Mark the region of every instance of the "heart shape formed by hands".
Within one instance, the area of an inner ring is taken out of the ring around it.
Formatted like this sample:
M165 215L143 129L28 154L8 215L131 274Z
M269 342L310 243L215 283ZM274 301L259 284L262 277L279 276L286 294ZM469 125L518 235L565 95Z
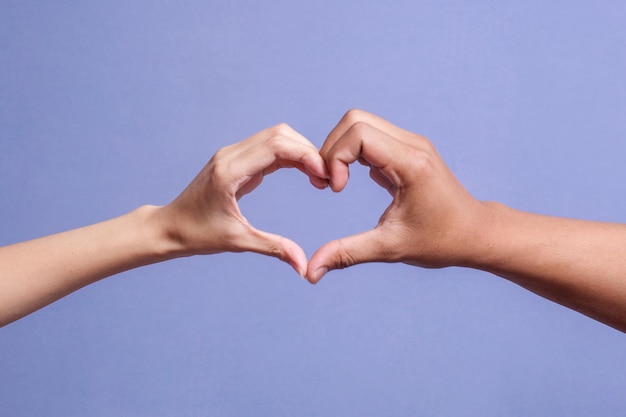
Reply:
M426 138L402 129L375 115L359 110L350 110L330 133L320 150L285 123L262 131L241 142L220 149L187 188L168 206L174 223L174 233L180 243L180 255L251 251L276 257L288 263L311 283L317 283L327 271L365 262L402 262L427 267L441 267L462 263L475 242L476 233L471 229L481 205L460 184L442 160L434 147ZM242 215L237 202L239 198L255 189L267 175L281 168L295 167L308 176L312 185L320 189L330 186L335 193L343 190L349 178L349 165L357 161L370 168L370 177L393 196L392 202L382 215L376 227L362 233L329 242L318 249L307 263L306 255L299 245L285 237L255 229Z

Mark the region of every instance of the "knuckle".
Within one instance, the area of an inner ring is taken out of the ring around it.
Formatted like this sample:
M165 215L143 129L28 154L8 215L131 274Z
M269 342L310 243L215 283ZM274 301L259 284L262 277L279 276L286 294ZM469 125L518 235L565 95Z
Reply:
M219 185L227 184L229 181L230 175L228 162L224 159L213 159L211 165L211 178L213 182Z
M350 125L350 126L344 135L348 137L362 139L366 138L371 131L372 127L366 122L362 121L358 121Z
M420 145L424 150L432 154L436 154L437 152L436 148L432 142L427 138L423 136L419 135L416 135Z
M286 123L280 123L270 128L272 136L286 136L292 134L294 130Z
M413 168L414 166L415 171L420 173L420 175L427 175L433 172L435 168L435 161L432 153L424 150L419 150L411 157Z
M266 143L271 146L277 146L282 144L287 140L287 136L283 134L279 133L275 134L274 134L268 138L267 137Z
M342 254L338 254L338 256L336 260L336 265L337 269L342 269L347 268L354 265L355 263L352 257L345 253L340 253Z
M242 222L240 241L239 246L245 251L250 251L277 258L284 261L288 261L288 257L285 242L285 238L270 238L265 233L254 228L253 226L246 222Z
M406 139L410 146L429 152L433 154L437 154L437 150L434 144L426 137L422 135L415 133L407 132Z
M370 125L363 121L356 121L355 123L351 124L351 126L348 130L348 134L357 137L361 137L365 136L367 132L371 127Z
M353 124L363 120L365 119L365 115L366 113L362 110L355 108L351 108L353 109L348 110L343 117L343 120L349 124Z
M266 251L267 255L283 260L286 258L285 252L284 249L281 244L280 244L276 242L272 242L266 247Z
M224 148L220 148L214 155L213 154L212 161L216 161L221 160L226 158L229 151L229 147L222 147Z
M356 264L356 260L355 259L350 252L347 251L340 239L337 243L338 249L336 253L335 262L335 267L338 269L342 269L347 268Z
M286 136L277 134L270 137L266 142L266 146L267 146L275 153L277 152L285 146Z

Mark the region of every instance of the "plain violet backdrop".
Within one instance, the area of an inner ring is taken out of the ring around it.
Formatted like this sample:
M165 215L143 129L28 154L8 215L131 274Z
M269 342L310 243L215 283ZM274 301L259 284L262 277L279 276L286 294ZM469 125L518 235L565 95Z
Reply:
M288 123L320 147L332 126L352 107L364 108L432 139L456 175L477 198L495 200L527 211L624 223L626 162L626 3L619 1L307 1L0 1L0 244L8 244L112 218L143 204L165 204L176 196L219 148L280 122ZM132 271L97 283L0 330L0 416L48 416L626 416L626 340L620 332L536 296L504 280L482 272L462 269L425 270L403 265L369 264L331 273L316 287L306 284L285 264L256 254L227 254L177 260ZM240 202L245 215L258 227L284 234L300 243L309 256L324 242L374 226L390 199L357 163L344 193L316 190L295 170L278 171Z

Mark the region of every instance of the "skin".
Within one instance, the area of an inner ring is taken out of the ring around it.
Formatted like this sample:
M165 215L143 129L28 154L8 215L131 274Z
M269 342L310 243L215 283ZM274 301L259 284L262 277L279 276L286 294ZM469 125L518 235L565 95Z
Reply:
M167 206L144 206L117 218L82 228L0 248L0 326L5 325L97 280L137 267L178 257L225 252L251 251L276 257L286 262L312 283L317 283L328 271L367 262L401 262L427 268L458 266L480 269L501 276L537 294L580 312L622 331L626 331L626 256L626 225L566 219L521 212L497 203L478 201L469 194L450 171L428 139L400 128L375 115L359 110L350 110L332 131L319 152L309 141L284 124L260 132L243 141L220 150L181 194ZM327 243L314 254L308 264L301 248L291 240L255 229L240 213L237 200L255 189L267 175L278 169L295 167L307 175L314 186L321 189L329 185L337 193L347 185L350 164L358 162L369 167L372 179L392 195L393 199L374 229Z
M375 115L359 110L350 110L329 135L320 151L328 167L332 191L341 192L349 178L349 165L357 161L369 167L371 178L394 197L374 229L324 244L310 259L306 276L311 283L317 283L328 271L367 262L402 262L420 267L435 268L458 266L484 270L505 278L541 296L582 313L626 333L626 225L576 220L538 215L515 210L498 203L479 201L472 197L453 175L429 140L421 136L402 129Z
M328 185L326 167L316 147L288 126L281 124L258 133L243 141L219 150L197 176L177 198L166 206L144 206L117 218L82 228L0 248L0 326L5 325L51 303L68 294L103 278L134 268L179 257L213 253L251 251L275 257L288 263L302 276L306 272L307 262L304 252L296 243L281 236L257 230L242 216L237 203L238 199L255 189L262 181L263 177L281 168L295 167L307 175L314 186L321 189Z

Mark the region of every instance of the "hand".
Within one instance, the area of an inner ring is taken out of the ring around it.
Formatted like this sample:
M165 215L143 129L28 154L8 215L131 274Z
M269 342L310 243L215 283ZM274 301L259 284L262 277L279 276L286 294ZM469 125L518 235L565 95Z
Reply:
M360 234L329 242L320 248L312 257L308 264L307 279L312 283L317 283L327 271L366 262L401 262L424 267L442 267L454 265L465 265L473 256L472 251L479 243L478 237L482 222L487 221L483 204L475 199L465 190L445 164L434 147L426 138L399 128L377 116L363 111L350 110L329 135L320 152L326 162L330 176L330 185L333 191L339 192L346 186L349 175L349 165L356 161L370 168L370 177L393 196L393 201L383 214L375 228Z
M166 230L166 234L175 247L176 256L250 251L276 257L290 264L301 276L305 275L307 262L304 252L295 242L281 236L257 230L242 216L237 203L238 199L255 189L262 182L263 177L281 168L295 167L307 175L314 186L323 190L328 184L326 166L315 146L287 125L282 124L262 131L243 141L219 150L190 184L174 201L160 209L158 220Z

